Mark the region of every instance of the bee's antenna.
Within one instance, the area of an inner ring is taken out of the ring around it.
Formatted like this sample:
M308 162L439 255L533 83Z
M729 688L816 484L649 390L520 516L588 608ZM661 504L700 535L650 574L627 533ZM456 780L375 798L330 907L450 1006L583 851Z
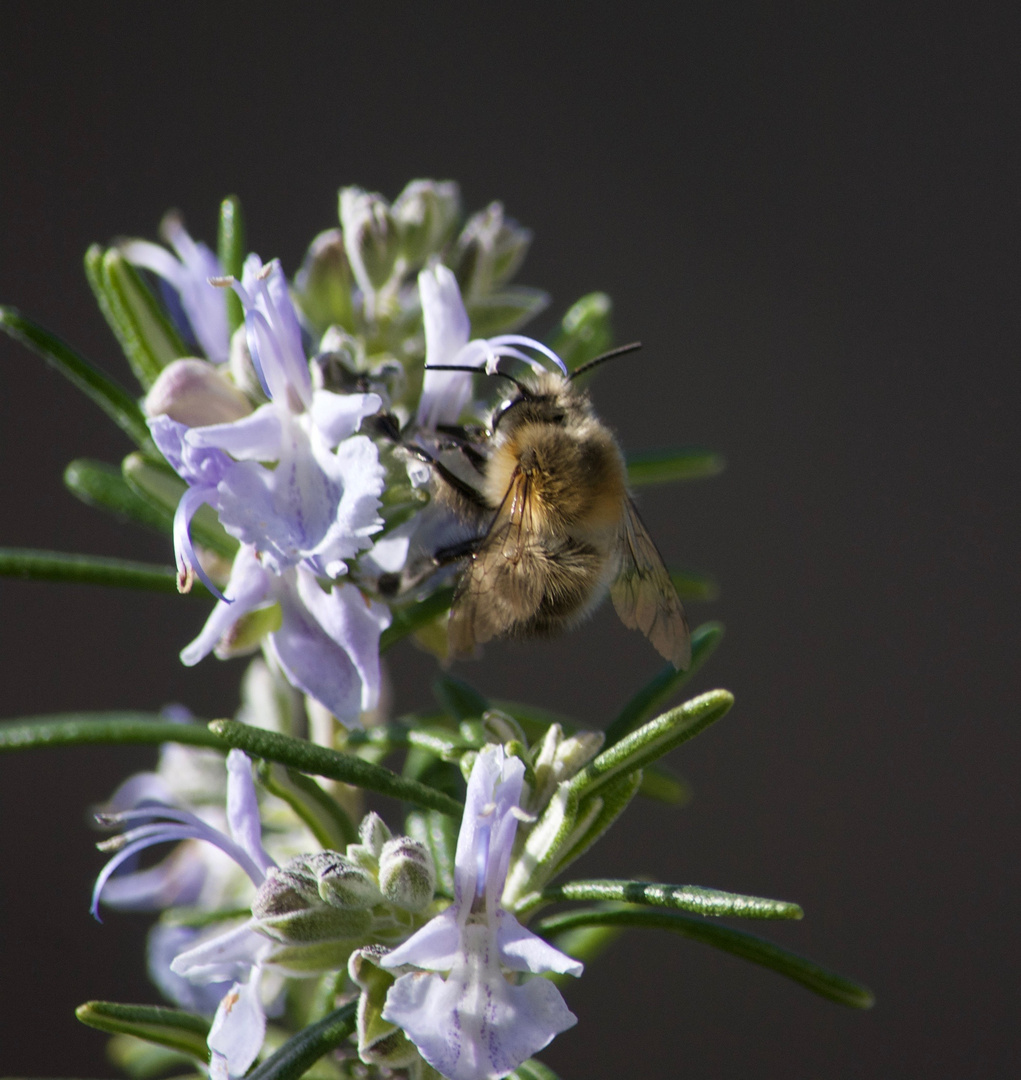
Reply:
M462 365L426 365L424 370L453 371L460 371L478 374L490 374L504 378L512 382L524 397L532 397L532 393L524 384L512 376L498 369L488 372L485 367Z
M636 351L642 347L642 342L633 342L608 351L584 363L570 373L567 379L570 381L609 360L628 353Z

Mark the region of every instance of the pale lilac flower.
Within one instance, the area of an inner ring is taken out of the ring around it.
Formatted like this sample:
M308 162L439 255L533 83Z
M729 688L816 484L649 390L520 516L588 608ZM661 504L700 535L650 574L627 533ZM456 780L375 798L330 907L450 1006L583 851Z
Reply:
M377 394L342 394L313 389L296 314L278 260L263 266L257 255L247 257L242 283L232 282L245 308L246 333L253 364L270 401L246 416L231 422L189 428L184 438L191 448L224 451L234 462L217 483L216 511L226 531L244 543L253 544L269 567L279 573L302 562L315 573L332 578L346 572L345 560L371 546L371 537L383 524L378 512L385 476L375 445L365 435L354 435L364 418L378 411L383 403Z
M98 876L93 892L92 911L96 918L99 900L116 870L126 861L154 844L202 839L214 845L240 865L257 888L265 881L269 871L277 865L262 846L259 810L249 758L236 748L228 753L226 813L229 834L218 831L189 810L154 802L111 814L97 815L104 824L130 825L126 832L100 846L117 851ZM263 965L273 943L255 930L253 919L180 952L169 966L172 973L198 983L230 982L230 988L221 999L207 1040L211 1053L211 1076L216 1080L243 1076L262 1048L266 1023L260 993Z
M390 623L389 609L382 603L368 600L354 585L337 582L326 592L304 564L276 575L266 568L252 545L241 545L226 589L230 599L218 601L199 636L181 652L181 660L190 667L206 656L224 639L228 640L238 621L249 612L276 602L281 606L281 624L268 634L267 647L290 683L317 700L346 725L356 725L360 713L377 707L380 689L379 635Z
M182 309L198 344L207 358L217 364L225 362L229 354L229 328L225 297L210 284L210 278L221 277L223 270L216 256L204 243L193 241L178 214L167 214L161 225L161 233L177 254L176 260L165 248L147 241L138 240L128 241L121 245L121 250L128 261L151 271L166 281L177 294Z
M556 972L580 975L584 967L525 928L500 903L518 821L525 765L495 745L481 751L472 769L456 853L454 902L380 962L393 970L409 966L425 970L400 975L388 993L382 1018L402 1028L428 1063L450 1080L494 1080L505 1076L577 1021L554 985L543 978L533 978L516 985L504 972Z
M523 361L539 371L545 370L540 360L521 351L523 347L542 354L554 363L566 374L565 366L552 350L537 340L517 334L506 334L487 339L470 339L470 323L454 273L441 263L420 271L418 281L426 343L426 368L416 422L422 428L433 429L438 425L456 423L471 395L471 373L429 369L438 366L467 366L493 373L501 357L512 357Z

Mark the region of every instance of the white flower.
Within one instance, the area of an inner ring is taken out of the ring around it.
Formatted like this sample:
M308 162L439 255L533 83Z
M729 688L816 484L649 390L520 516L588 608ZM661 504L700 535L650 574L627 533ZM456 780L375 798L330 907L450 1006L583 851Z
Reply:
M522 926L500 903L517 825L524 772L523 762L490 745L479 754L472 770L456 853L454 902L380 962L393 970L409 966L425 970L400 975L388 993L382 1018L402 1028L428 1063L451 1080L494 1080L505 1076L577 1021L554 984L536 977L515 985L504 972L556 972L580 975L584 967Z

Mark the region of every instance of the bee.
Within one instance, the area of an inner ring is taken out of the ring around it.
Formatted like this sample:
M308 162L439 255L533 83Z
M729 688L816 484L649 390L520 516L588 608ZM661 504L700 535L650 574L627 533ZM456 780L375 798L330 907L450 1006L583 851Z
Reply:
M690 634L684 611L662 559L646 529L629 494L624 459L614 436L595 414L589 396L573 381L598 363L638 346L627 346L592 360L567 376L552 371L521 381L497 371L515 384L515 392L493 414L488 431L467 436L464 429L446 429L446 436L467 467L456 470L432 458L438 496L479 532L474 538L437 556L438 563L467 559L453 598L448 631L450 652L455 656L471 655L476 646L497 637L547 637L575 626L591 614L608 593L624 625L641 630L658 652L680 670L690 664Z

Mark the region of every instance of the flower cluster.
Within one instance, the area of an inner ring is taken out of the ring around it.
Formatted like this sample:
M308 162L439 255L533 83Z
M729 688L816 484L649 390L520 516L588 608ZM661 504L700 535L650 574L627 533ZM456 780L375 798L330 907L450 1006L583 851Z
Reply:
M215 606L181 658L185 664L252 653L236 718L204 725L178 706L140 725L87 716L58 722L61 742L162 742L157 768L126 779L97 815L109 859L96 880L92 906L159 912L148 943L148 969L159 990L182 1011L92 1002L78 1010L81 1020L115 1035L113 1050L139 1080L185 1063L213 1080L240 1080L257 1061L261 1080L295 1077L318 1062L323 1080L493 1080L553 1075L531 1057L577 1021L560 991L622 928L656 925L754 959L841 1003L867 1008L868 991L763 941L711 924L705 917L801 918L798 905L710 889L627 880L556 881L641 794L665 803L683 803L686 789L657 760L728 712L732 696L716 689L655 715L714 650L722 629L709 623L692 633L687 671L669 666L629 700L604 734L524 703L498 702L444 673L436 680L437 709L391 718L380 654L403 636L443 658L457 561L474 569L485 541L495 575L515 566L527 547L525 498L540 452L521 453L501 505L458 472L494 461L512 420L497 434L499 419L517 406L525 428L547 386L544 422L559 439L568 397L591 430L589 404L558 376L519 381L514 367L585 374L609 344L609 300L597 293L575 303L545 343L518 332L547 302L541 291L511 283L531 239L497 204L465 217L455 184L418 179L393 201L354 187L339 192L339 225L316 236L295 276L243 249L239 203L225 199L218 253L191 238L177 214L164 219L165 247L139 239L88 252L89 281L144 391L143 403L17 312L0 307L0 328L24 340L83 386L137 443L116 477L80 462L66 474L71 489L137 522L163 525L173 545L178 588L207 590ZM553 609L571 559L591 578L596 601L615 575L627 580L615 603L670 659L688 661L688 631L672 582L705 599L712 584L691 573L672 579L628 507L624 460L606 432L620 521L593 510L592 536L621 535L624 549L594 571L584 537L554 535L542 550ZM60 573L140 588L174 588L171 570L72 555ZM655 454L655 477L716 471L712 454ZM499 384L474 373L506 375L520 395L497 410L473 394ZM53 726L33 719L3 745L46 745ZM63 556L17 553L28 575L45 576ZM505 601L523 608L529 588L511 569ZM389 823L365 804L366 792L390 798ZM592 904L539 917L547 904ZM147 849L167 843L172 851L153 863Z

